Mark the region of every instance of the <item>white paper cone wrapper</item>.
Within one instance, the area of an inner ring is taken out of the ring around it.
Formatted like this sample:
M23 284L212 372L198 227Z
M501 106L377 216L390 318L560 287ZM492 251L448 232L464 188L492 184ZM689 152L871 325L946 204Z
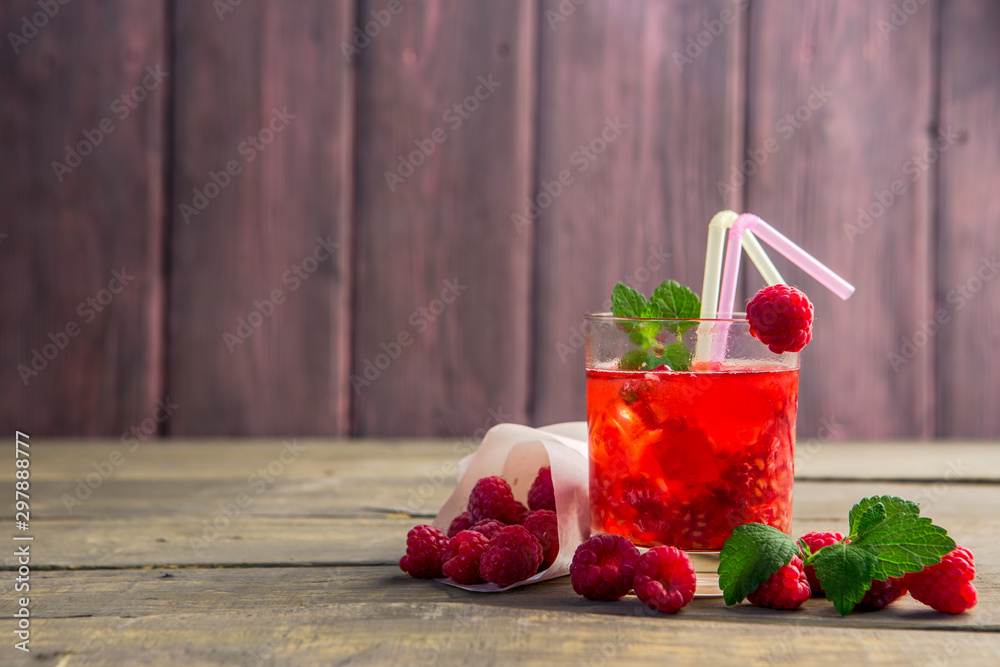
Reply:
M555 498L560 552L551 566L527 579L504 588L491 583L460 585L448 578L441 578L437 581L471 591L497 592L566 575L577 546L589 537L590 512L589 507L589 473L586 422L570 422L543 427L538 429L514 424L499 424L488 431L477 451L458 462L458 486L433 521L433 526L446 533L453 519L466 510L469 496L477 481L484 477L500 475L509 483L517 500L527 505L527 494L540 468L550 465Z

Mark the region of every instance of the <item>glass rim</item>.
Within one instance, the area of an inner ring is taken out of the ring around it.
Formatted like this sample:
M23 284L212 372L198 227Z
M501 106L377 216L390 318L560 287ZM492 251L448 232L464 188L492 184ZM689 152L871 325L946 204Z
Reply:
M599 313L589 313L584 315L585 320L608 321L660 322L722 322L735 323L748 322L745 313L740 312L736 313L730 318L646 318L618 317L609 312L603 312Z

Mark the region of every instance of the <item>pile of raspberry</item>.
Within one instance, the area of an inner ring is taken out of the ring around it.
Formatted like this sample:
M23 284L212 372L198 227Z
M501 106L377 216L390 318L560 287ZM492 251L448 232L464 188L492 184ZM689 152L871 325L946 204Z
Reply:
M675 613L692 601L696 586L696 576L688 555L675 547L657 546L641 554L629 540L621 536L601 534L591 537L577 548L570 568L571 582L575 592L590 600L610 601L620 599L633 589L638 598L650 608L666 613Z
M889 577L886 581L874 580L855 609L870 611L882 609L906 594L940 612L958 614L972 608L977 602L977 592L971 581L976 577L973 554L962 546L957 547L942 558L941 562L900 578ZM748 601L757 606L779 609L795 609L811 596L825 597L824 591L812 565L803 565L803 559L808 555L804 549L801 556L795 556L748 596ZM845 540L840 532L810 532L800 538L810 553Z
M484 477L477 481L470 495L466 510L451 522L447 535L430 525L419 525L411 529L407 537L407 550L399 564L401 569L416 578L448 577L460 584L493 583L503 588L525 580L551 566L559 552L558 529L550 467L542 467L528 492L527 506L516 500L508 482L499 476Z

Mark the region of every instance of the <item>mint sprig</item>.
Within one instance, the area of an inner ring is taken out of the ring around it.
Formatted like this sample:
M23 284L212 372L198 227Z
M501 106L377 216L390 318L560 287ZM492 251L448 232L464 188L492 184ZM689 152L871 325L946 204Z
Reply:
M630 351L623 356L618 366L624 370L651 370L665 364L673 370L689 370L692 354L680 336L694 324L677 322L636 322L623 324L622 328L639 350ZM621 283L616 284L612 292L612 315L622 318L668 320L697 319L700 315L700 300L692 290L672 280L667 280L660 284L649 299L637 290ZM676 343L668 345L660 341L662 327L678 337Z
M719 581L727 605L737 604L786 564L799 552L796 542L788 535L773 527L758 523L749 523L735 527L731 537L727 539L720 554Z
M864 596L871 585L876 565L877 557L871 548L851 543L841 542L820 548L809 560L821 582L827 598L832 601L837 611L842 615L849 613Z
M747 524L737 527L722 549L719 570L720 582L727 605L739 602L795 555L801 553L805 565L813 565L827 597L842 616L850 613L871 586L872 581L902 576L936 564L956 546L946 530L932 523L931 519L919 516L919 504L892 496L876 496L863 499L852 508L849 517L849 535L838 543L810 552L804 543L800 547L788 536L776 529L760 524ZM789 551L789 543L795 548Z
M956 546L954 540L948 536L944 529L933 524L929 518L912 515L898 515L892 518L888 518L853 541L853 546L870 548L875 554L877 559L872 578L883 581L889 577L900 577L909 572L919 572L926 566L936 564Z
M645 316L647 301L645 297L635 289L621 283L615 285L612 294L612 313L615 317L640 318Z
M879 504L883 505L886 517L895 516L901 514L919 515L920 511L918 503L891 496L882 495L864 498L853 507L849 514L849 530L851 535L859 534L859 522L864 514L873 506Z
M650 300L659 310L663 319L697 319L700 315L700 299L691 289L672 280L666 280L655 289Z
M857 523L857 529L853 532L859 536L867 534L871 530L887 518L887 511L883 503L879 502L867 508L861 516Z

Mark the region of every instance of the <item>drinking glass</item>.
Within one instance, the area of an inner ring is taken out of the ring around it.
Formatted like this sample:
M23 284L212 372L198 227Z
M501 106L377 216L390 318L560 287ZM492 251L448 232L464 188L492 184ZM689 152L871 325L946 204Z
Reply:
M669 544L689 553L699 576L698 595L717 594L718 553L735 526L750 522L764 523L790 534L791 522L799 358L797 353L775 354L750 334L748 321L740 314L730 320L669 320L618 318L604 312L585 317L587 417L589 439L591 532L621 535L642 548ZM725 341L723 357L711 358L722 349L720 338Z

